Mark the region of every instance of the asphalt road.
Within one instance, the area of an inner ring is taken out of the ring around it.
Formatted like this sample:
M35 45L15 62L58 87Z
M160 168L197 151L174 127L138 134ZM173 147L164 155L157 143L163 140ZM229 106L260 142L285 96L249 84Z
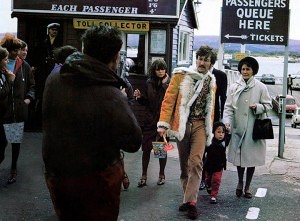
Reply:
M260 187L267 190L266 197L254 197L253 199L237 198L235 195L235 189L237 180L237 176L235 170L230 168L224 172L217 205L213 205L209 204L209 197L206 191L200 191L199 196L199 201L197 205L200 212L199 220L248 220L246 217L252 207L259 209L259 214L256 220L269 221L280 221L285 220L289 221L300 220L300 180L283 172L282 174L259 173L259 168L253 179L252 186L252 191L254 196ZM21 146L21 152L18 167L18 173L17 182L11 185L6 184L9 173L11 154L11 147L8 146L6 152L6 158L0 166L0 221L57 221L43 175L43 164L41 154L42 133L25 133L25 138L24 142ZM122 191L121 198L119 221L181 221L186 220L184 214L178 212L178 207L182 200L182 192L179 180L179 167L178 158L175 150L174 154L169 154L168 161L166 168L166 184L162 186L157 186L156 183L158 176L158 163L157 159L151 158L148 176L148 186L141 188L136 188L141 172L141 151L133 154L125 154L125 166L131 183L128 191ZM298 129L293 129L294 135L287 134L288 139L292 140L287 143L295 148L300 148L292 139L299 140ZM271 96L280 91L280 85L268 85ZM271 113L273 124L277 124L278 118L276 113ZM288 161L280 161L279 168L285 168ZM295 91L294 94L299 102L300 96L300 91ZM293 165L299 165L298 161ZM286 124L288 128L291 125Z
M267 192L266 196L261 198L255 196L253 199L237 198L235 195L235 190L237 179L236 172L229 168L224 173L219 196L219 203L216 205L209 204L209 195L204 191L199 192L199 201L197 205L200 212L199 220L245 220L249 210L252 207L259 208L260 210L257 220L266 220L279 221L286 220L290 221L295 220L299 220L300 214L300 180L281 175L263 174L257 172L253 179L252 191L254 195L259 188L266 188ZM18 168L18 177L17 182L11 185L7 185L6 182L9 172L11 146L7 147L6 158L0 167L0 221L57 221L55 215L48 191L45 184L43 174L43 165L41 155L41 147L42 133L25 133L25 139L21 151ZM152 157L150 163L148 177L148 186L141 188L137 188L137 184L141 173L141 150L133 154L125 154L125 167L130 179L131 184L128 191L122 191L119 221L170 221L168 220L180 221L185 220L185 215L177 211L182 199L182 192L179 180L179 165L177 157L177 150L174 150L174 154L169 154L168 162L166 168L166 184L162 186L157 186L156 183L158 176L158 161Z

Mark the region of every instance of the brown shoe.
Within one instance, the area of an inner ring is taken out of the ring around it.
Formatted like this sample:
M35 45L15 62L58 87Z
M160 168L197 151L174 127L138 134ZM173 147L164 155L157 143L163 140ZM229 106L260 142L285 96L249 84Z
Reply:
M125 171L123 178L122 183L124 190L127 190L129 188L130 182L127 174Z

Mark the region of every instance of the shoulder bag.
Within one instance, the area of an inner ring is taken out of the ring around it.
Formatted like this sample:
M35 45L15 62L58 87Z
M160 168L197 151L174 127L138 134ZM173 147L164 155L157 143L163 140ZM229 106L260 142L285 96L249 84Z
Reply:
M253 130L252 137L254 140L261 139L274 139L274 135L273 130L271 118L270 120L268 117L267 111L266 114L267 118L263 119L257 117L255 120ZM263 105L265 110L266 110L265 106Z

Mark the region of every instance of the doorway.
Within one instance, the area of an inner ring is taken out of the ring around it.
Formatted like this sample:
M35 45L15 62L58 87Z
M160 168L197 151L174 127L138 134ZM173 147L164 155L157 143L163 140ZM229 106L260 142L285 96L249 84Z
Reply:
M148 53L145 52L147 51L148 39L147 34L143 33L125 33L126 44L125 45L126 55L127 57L126 61L129 68L129 75L146 75L147 73L147 61Z

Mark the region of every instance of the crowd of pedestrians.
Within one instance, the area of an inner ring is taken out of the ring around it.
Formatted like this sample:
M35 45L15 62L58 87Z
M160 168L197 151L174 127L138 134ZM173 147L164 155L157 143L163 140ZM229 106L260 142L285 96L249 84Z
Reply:
M42 154L45 167L45 179L57 216L59 220L118 220L121 186L125 189L129 188L129 171L125 171L123 151L132 153L142 148L142 172L137 186L141 188L147 185L147 173L153 147L152 142L158 141L167 142L171 136L176 140L179 155L180 171L180 181L183 192L183 198L178 210L186 215L188 219L198 219L199 213L197 205L199 190L206 189L211 198L210 203L216 204L223 172L226 167L226 147L228 146L228 161L237 167L237 178L236 197L252 198L251 183L256 166L265 165L266 140L253 140L252 135L254 120L272 108L271 99L265 85L253 78L258 71L260 64L252 57L246 57L239 62L238 69L242 78L230 86L227 95L227 79L225 73L213 67L217 58L216 50L208 46L201 46L196 52L196 67L175 67L170 76L167 72L167 63L162 59L157 59L151 62L143 93L139 88L133 88L128 79L117 74L122 46L122 35L118 29L111 27L92 27L86 30L82 37L82 52L70 45L63 45L59 34L60 24L52 23L47 26L47 36L36 51L31 66L26 61L29 45L8 32L0 42L0 164L5 158L5 150L9 143L12 151L11 168L7 180L8 185L17 181L17 166L24 130L30 108L34 109L35 126L43 127L43 141ZM130 106L137 102L147 108L144 114L145 125L140 126ZM162 158L158 158L159 166L157 185L164 185L168 177L165 173L167 154ZM244 174L246 170L246 180L244 185Z

